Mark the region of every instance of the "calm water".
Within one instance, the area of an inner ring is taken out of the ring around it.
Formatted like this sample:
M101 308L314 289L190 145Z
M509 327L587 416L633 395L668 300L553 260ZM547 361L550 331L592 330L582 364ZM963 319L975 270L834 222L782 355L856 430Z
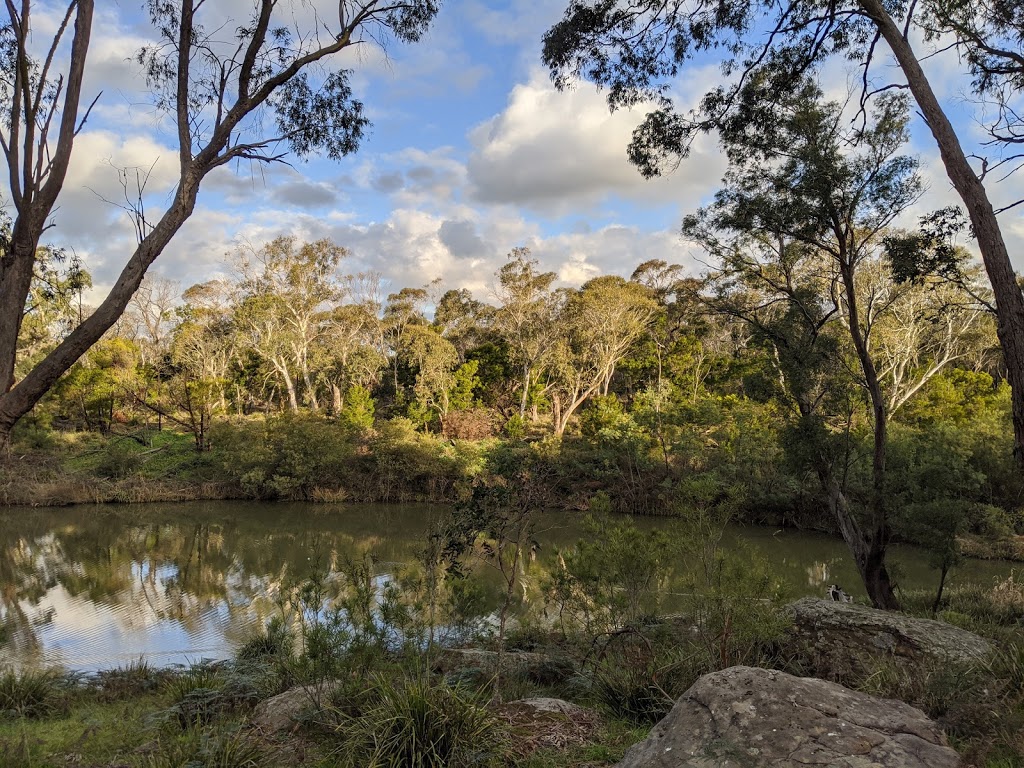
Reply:
M159 665L226 656L269 618L279 613L281 592L314 572L333 571L345 557L360 552L373 552L382 577L414 558L429 525L443 510L423 505L349 505L265 504L249 502L199 503L0 511L0 664L58 664L70 669L91 670L119 665L143 656ZM838 583L857 596L857 574L841 541L816 534L760 528L734 528L727 532L726 545L742 539L768 559L793 596L822 595L826 584ZM542 569L560 546L567 546L579 536L578 518L568 514L545 515L538 566ZM933 587L938 578L921 551L896 547L892 558L903 585ZM1013 564L1000 561L968 561L951 576L951 585L968 581L987 583L1010 572ZM647 518L639 524L653 528L671 523Z

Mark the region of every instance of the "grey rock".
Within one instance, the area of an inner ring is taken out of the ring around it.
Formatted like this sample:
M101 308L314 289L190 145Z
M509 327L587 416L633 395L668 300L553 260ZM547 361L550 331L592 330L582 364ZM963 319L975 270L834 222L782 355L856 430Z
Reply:
M804 597L785 608L793 621L793 633L810 643L815 650L824 655L837 658L860 654L867 657L883 654L907 661L919 661L927 659L969 663L985 659L992 651L992 646L978 635L943 622L909 616L898 612L884 611L859 605Z
M795 677L781 672L747 667L735 667L701 677L677 702L671 711L652 731L647 739L629 750L617 768L781 768L785 766L834 766L838 768L956 768L961 765L958 754L948 746L940 728L920 711L904 703L870 696L822 680Z
M269 734L293 729L303 716L321 707L340 684L334 681L330 681L314 686L297 686L261 702L255 708L249 723L264 733Z
M531 697L510 702L510 706L517 706L532 710L539 714L547 714L560 715L570 718L577 718L583 716L589 716L587 712L583 707L561 699L545 697Z

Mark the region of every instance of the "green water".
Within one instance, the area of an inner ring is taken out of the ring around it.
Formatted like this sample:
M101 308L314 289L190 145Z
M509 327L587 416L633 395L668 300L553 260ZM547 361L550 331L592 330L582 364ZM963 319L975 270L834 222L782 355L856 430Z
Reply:
M0 514L0 664L55 664L85 670L115 666L144 656L157 665L228 656L238 644L280 610L281 591L312 573L334 571L344 558L358 552L373 552L381 578L415 558L430 524L444 509L422 505L330 505L205 502L201 503L4 510ZM855 596L861 595L855 569L841 540L813 533L735 527L726 531L725 546L744 541L767 559L792 596L822 595L827 584L838 583ZM578 514L545 514L536 569L543 571L558 551L579 537ZM923 552L907 547L893 547L892 562L903 586L932 588L938 579ZM1009 573L1014 564L1001 561L969 561L953 573L950 583L989 582ZM639 525L652 528L673 524L662 519L641 519Z

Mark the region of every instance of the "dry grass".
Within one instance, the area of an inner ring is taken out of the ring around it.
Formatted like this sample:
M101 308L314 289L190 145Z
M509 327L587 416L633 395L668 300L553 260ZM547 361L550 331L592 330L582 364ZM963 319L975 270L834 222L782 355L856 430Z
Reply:
M233 498L238 493L230 483L207 481L192 483L178 479L155 479L137 475L115 480L66 470L52 457L35 454L24 454L0 462L0 506L19 506L42 507L105 503L145 503L149 502L209 500Z
M511 702L498 708L498 715L507 725L507 731L511 737L510 750L516 758L525 759L539 750L548 749L563 751L591 744L598 734L602 725L600 717L594 712L580 708L570 715L552 711L541 711L520 702Z
M1003 611L1013 611L1024 614L1024 582L1017 582L1013 570L1005 579L996 581L989 593L989 601L994 608Z

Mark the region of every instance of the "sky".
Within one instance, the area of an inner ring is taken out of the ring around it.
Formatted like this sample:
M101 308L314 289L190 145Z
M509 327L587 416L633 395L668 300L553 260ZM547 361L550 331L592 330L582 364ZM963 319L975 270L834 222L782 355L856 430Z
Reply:
M428 33L416 44L367 45L349 57L354 95L363 102L373 125L357 153L336 162L320 156L267 167L244 164L217 169L204 181L196 211L150 271L186 286L226 274L229 254L243 245L257 245L284 233L306 241L327 236L350 251L342 272L379 271L387 292L440 279L446 288L468 288L482 301L491 299L495 273L514 247L527 246L544 269L557 272L560 284L577 285L601 273L629 275L637 264L654 257L682 265L694 276L708 268L702 252L679 237L681 218L712 198L726 166L712 137L703 138L674 174L646 182L626 160L626 145L644 110L609 112L603 96L588 84L558 93L541 63L541 35L562 16L567 0L464 0L445 4ZM178 171L172 123L154 108L140 69L131 56L153 36L137 0L98 4L86 81L86 98L101 94L78 142L47 241L74 249L93 275L95 287L86 298L97 303L129 257L136 243L131 220L112 201L124 200L118 169L147 171L146 211L157 214L168 202ZM982 136L956 57L949 54L928 59L928 70L970 153ZM956 201L930 137L918 117L907 152L917 156L929 191L904 221ZM672 89L680 104L693 104L721 78L716 60L702 60L687 68ZM1024 208L1003 213L1001 221L1016 267L1024 270ZM831 63L820 76L827 94L844 95L856 75ZM1024 196L1023 174L989 188L997 205ZM51 30L58 8L44 5L35 15L37 35ZM246 0L209 0L225 8L246 8ZM893 69L882 59L875 71L884 79Z

